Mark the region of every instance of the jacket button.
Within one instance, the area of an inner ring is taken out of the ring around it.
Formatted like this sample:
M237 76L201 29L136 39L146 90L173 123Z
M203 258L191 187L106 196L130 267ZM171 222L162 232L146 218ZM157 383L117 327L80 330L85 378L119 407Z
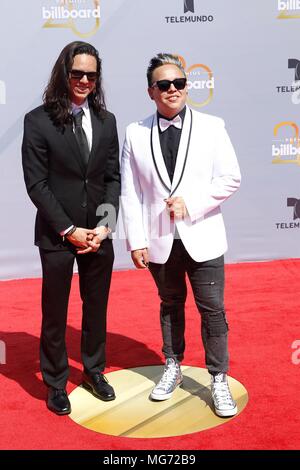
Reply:
M88 207L87 206L87 202L82 202L81 206L84 208Z
M89 180L87 179L85 179L85 184L88 184Z

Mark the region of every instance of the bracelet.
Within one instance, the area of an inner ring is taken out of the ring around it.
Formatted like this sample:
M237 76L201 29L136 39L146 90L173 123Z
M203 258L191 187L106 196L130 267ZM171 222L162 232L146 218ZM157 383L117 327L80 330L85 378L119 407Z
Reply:
M71 235L76 231L77 227L75 226L73 226L65 235L65 237L67 237Z
M63 237L62 237L63 239L63 243L65 240L65 238L71 235L76 231L77 227L75 225L66 233L65 233Z

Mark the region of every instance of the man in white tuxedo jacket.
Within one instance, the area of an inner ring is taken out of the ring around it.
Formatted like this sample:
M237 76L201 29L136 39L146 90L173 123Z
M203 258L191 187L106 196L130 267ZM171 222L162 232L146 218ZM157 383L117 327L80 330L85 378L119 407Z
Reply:
M186 104L187 92L187 80L180 59L170 54L159 54L150 60L147 72L149 97L156 103L157 112L144 120L130 124L127 128L122 157L122 211L128 246L135 266L140 269L148 267L156 283L161 301L160 316L163 341L163 350L166 360L163 376L151 393L152 400L164 400L170 398L176 387L182 384L183 379L180 364L184 357L185 341L184 337L185 321L184 309L187 291L185 276L189 277L197 307L201 316L201 330L207 368L211 376L211 388L215 412L220 416L231 416L237 413L237 407L230 392L227 381L228 361L228 347L227 343L228 329L224 308L224 254L227 248L226 235L220 205L237 190L240 184L240 173L236 156L222 119L191 110Z

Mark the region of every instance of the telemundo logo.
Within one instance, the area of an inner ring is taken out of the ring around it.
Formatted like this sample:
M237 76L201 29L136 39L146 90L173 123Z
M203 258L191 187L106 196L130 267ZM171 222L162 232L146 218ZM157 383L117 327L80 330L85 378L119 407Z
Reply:
M293 104L300 104L300 61L297 59L293 58L289 58L288 61L288 68L294 70L294 81L290 82L289 84L281 85L276 86L277 92L278 93L282 94L283 93L291 93L291 100Z
M289 221L274 222L277 230L281 230L300 229L300 222L295 219L300 219L300 201L298 198L292 197L288 197L287 200L287 207L292 207L293 211L293 222Z
M194 13L195 11L194 4L194 0L184 0L184 13L190 12Z
M195 11L194 0L183 0L183 5L184 15L176 16L165 16L165 19L166 23L201 23L210 22L214 21L214 19L213 15L188 15L187 13L192 12L190 13L195 13Z
M287 207L292 207L293 209L293 220L298 219L300 219L300 200L294 197L288 197L287 200Z
M4 81L0 80L0 105L5 105L6 103L6 86Z

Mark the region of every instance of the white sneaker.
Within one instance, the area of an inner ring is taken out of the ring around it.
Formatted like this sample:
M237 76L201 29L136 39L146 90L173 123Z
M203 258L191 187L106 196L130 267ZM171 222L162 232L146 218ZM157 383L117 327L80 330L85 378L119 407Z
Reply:
M213 402L215 408L215 412L218 416L225 417L234 416L237 412L237 406L231 394L227 380L227 375L224 373L219 373L215 375L211 375L211 390Z
M150 395L151 399L162 401L171 398L172 394L176 387L181 385L183 381L183 378L179 363L178 363L172 358L168 358L166 361L163 375L158 384L155 386Z

